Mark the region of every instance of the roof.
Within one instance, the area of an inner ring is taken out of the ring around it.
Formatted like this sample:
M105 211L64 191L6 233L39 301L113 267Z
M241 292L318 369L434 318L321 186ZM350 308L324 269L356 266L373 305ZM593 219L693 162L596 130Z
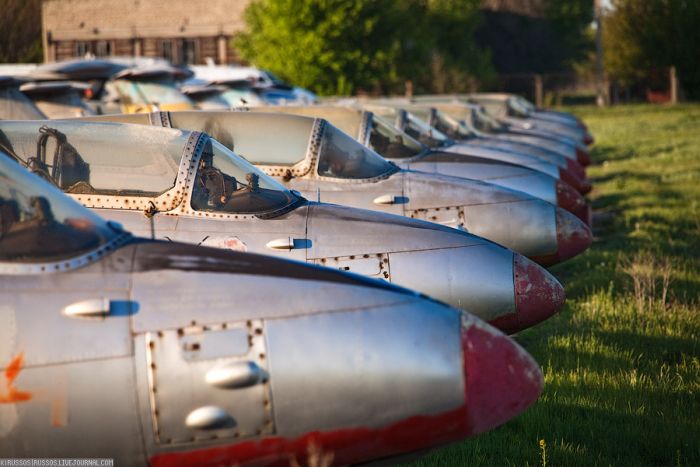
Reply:
M226 35L230 36L244 29L243 12L251 0L207 0L206 7L201 7L195 2L186 0L45 0L42 5L42 27L45 35L50 32L52 40L86 40L143 38L148 37L158 38L165 37L192 37Z

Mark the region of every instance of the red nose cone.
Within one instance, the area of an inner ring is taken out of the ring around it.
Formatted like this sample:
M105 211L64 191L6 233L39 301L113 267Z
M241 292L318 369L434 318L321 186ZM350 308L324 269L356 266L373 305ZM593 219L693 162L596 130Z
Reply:
M582 194L587 194L592 190L592 186L589 180L580 178L576 176L570 172L566 169L559 169L560 179L573 187Z
M589 154L586 150L582 148L577 146L576 149L576 154L577 160L581 165L585 167L590 165L592 161Z
M500 317L490 323L506 333L512 334L533 326L549 318L561 310L565 301L565 292L563 286L546 270L532 261L520 255L515 254L514 259L514 273L516 313Z
M572 159L567 158L566 162L567 166L567 170L577 177L583 180L587 179L586 178L586 172L583 166L578 162Z
M576 190L567 183L560 180L556 181L557 203L558 206L572 213L585 222L590 225L590 209L584 197Z
M504 423L518 415L534 403L542 392L543 378L541 371L534 359L515 342L494 329L482 324L475 324L463 329L462 338L464 361L465 392L468 422L471 434L482 433Z
M557 237L557 253L550 255L531 258L540 264L547 266L564 261L581 253L587 249L592 243L592 234L590 228L582 221L570 213L561 209L557 209L556 215Z

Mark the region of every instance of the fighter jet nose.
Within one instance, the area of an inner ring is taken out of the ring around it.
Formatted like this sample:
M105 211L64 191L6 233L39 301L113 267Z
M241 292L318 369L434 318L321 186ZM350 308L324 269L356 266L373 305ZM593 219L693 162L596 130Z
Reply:
M585 178L582 179L571 172L567 169L559 169L560 179L573 187L582 194L587 194L592 190L592 186L589 180Z
M539 367L533 358L513 340L490 327L476 324L462 329L462 341L464 364L465 392L468 422L471 434L483 433L519 415L537 400L543 389L543 376Z
M572 213L587 224L590 225L590 209L584 197L570 185L560 180L556 181L557 204L558 206Z
M585 180L586 178L586 173L584 168L582 164L575 160L566 158L567 170L580 179Z
M499 317L490 323L506 333L511 334L518 332L533 326L547 319L560 311L565 303L565 292L563 287L554 276L534 262L518 254L514 255L515 313Z
M576 153L577 161L584 167L586 167L590 165L592 161L591 160L590 156L587 151L580 147L576 147Z
M540 264L547 266L562 262L579 254L586 250L592 243L592 233L590 228L582 221L572 214L562 209L558 208L556 214L557 238L557 244L558 248L556 253L550 255L535 257L533 259Z

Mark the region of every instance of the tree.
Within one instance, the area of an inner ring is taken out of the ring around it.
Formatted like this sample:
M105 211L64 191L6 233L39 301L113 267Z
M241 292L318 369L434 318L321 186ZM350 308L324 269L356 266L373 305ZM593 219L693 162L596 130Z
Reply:
M700 2L693 0L614 0L612 9L605 17L603 30L605 49L605 64L608 75L621 84L629 85L647 77L652 70L676 66L682 85L689 97L700 97L700 34Z
M420 91L447 90L461 90L474 87L476 82L493 76L489 55L474 45L472 37L478 21L477 0L255 0L247 9L245 15L248 30L233 40L243 58L298 85L309 88L321 94L349 94L360 91L387 92L403 90L404 82L411 79Z
M41 0L0 0L0 62L39 62L43 59L41 36Z
M400 45L393 31L400 26L397 22L396 2L388 0L358 0L349 2L344 0L266 0L252 2L244 14L249 30L234 39L242 57L300 86L310 88L322 94L348 94L360 89L372 89L384 83L394 83L398 79L396 62L400 51Z

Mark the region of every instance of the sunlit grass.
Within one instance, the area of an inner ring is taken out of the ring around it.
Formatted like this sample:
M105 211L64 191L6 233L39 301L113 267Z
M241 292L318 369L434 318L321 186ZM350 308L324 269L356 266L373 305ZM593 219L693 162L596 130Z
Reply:
M600 110L592 107L572 109L587 122L597 141L593 154L594 164L588 171L595 183L593 201L597 220L593 247L586 254L552 269L566 287L568 300L564 313L516 337L540 363L545 375L546 388L539 402L522 416L485 435L442 449L417 461L415 465L542 466L541 440L545 440L547 466L689 466L700 465L700 201L700 104L671 107L640 105Z

